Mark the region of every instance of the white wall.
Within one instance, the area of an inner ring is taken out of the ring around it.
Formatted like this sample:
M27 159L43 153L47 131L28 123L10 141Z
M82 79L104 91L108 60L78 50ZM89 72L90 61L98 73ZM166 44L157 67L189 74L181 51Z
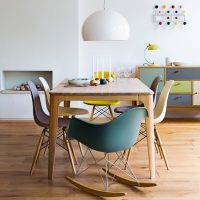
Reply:
M199 13L200 2L196 0L107 0L107 8L121 12L128 20L131 27L131 36L129 41L121 42L83 42L81 36L81 27L83 22L88 15L95 11L103 8L103 0L0 0L0 71L5 70L54 70L54 85L66 77L78 77L77 73L81 77L90 77L92 74L91 65L92 55L112 55L113 65L116 69L120 67L128 68L143 64L144 60L143 55L143 50L148 43L157 43L160 47L158 51L148 56L158 64L164 64L164 57L171 57L177 60L193 65L200 65L199 49L200 43L200 30L199 26L200 12ZM182 4L185 8L188 25L181 30L178 29L166 30L155 29L152 23L152 18L153 6L156 4L173 4ZM30 107L28 103L23 106L22 102L31 101L20 97L11 99L10 95L0 94L0 118L30 118L32 109L26 110ZM6 113L11 107L12 111ZM75 103L76 106L80 104Z
M129 41L121 42L83 42L80 36L80 75L90 77L92 72L91 67L92 55L104 55L108 54L112 56L113 64L116 69L120 67L128 68L131 67L135 68L136 65L140 65L144 63L143 53L145 46L149 43L155 43L160 46L159 51L149 54L149 58L156 61L157 64L165 64L165 57L171 57L177 61L181 61L187 64L194 65L200 65L200 58L199 54L200 38L199 40L200 32L199 22L200 16L199 8L200 6L200 2L195 0L142 0L107 0L107 8L109 8L118 11L124 15L130 23L131 31L131 36ZM186 17L188 25L180 29L175 28L173 29L155 29L152 20L153 7L158 4L161 5L165 4L170 5L174 4L178 5L182 4L186 11ZM87 16L96 10L99 10L103 8L103 0L80 0L80 27Z
M54 85L56 84L66 77L75 77L78 73L78 25L78 0L0 0L0 71L5 70L53 70L53 77ZM28 106L30 103L30 98L26 97L28 95L14 95L0 94L0 118L32 118L32 106ZM13 97L12 101L10 100L11 96ZM6 112L6 110L10 110L10 112Z

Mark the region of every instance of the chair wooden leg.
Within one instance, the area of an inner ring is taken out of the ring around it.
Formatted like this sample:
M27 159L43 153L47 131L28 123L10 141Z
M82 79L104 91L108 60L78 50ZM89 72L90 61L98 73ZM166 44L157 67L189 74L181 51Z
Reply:
M65 145L68 150L68 148L66 143L67 137L66 139L67 135L67 131L65 127L63 129L63 145ZM71 141L69 141L69 144L71 148L71 150L73 157L74 160L76 165L78 164L78 163L74 150L72 146Z
M41 148L44 143L45 135L44 133L44 136L42 140L41 145L39 152L39 154L36 160L36 165L38 161L41 153L42 148ZM45 134L45 132L47 130L43 130Z
M125 156L128 150L124 150L123 152L123 156Z
M108 105L109 109L110 115L113 120L114 118L114 116L110 105L109 107Z
M78 144L82 157L84 156L82 144L79 142L78 143Z
M132 148L130 148L128 149L127 162L129 162L130 157L132 150Z
M90 117L90 119L88 120L92 121L93 119L95 108L97 106L94 105L91 112Z
M158 147L156 140L155 139L154 145L155 143L155 149L157 154L159 152Z
M69 142L69 140L65 140L65 143L67 147L70 160L71 165L74 173L76 176L76 171L74 162L71 149Z
M161 138L160 137L157 129L155 125L155 127L154 132L156 140L158 141L158 146L160 150L164 160L167 170L169 170L167 159L164 149L162 145Z
M155 145L157 148L160 155L161 159L163 159L163 153L161 148L161 144L159 139L157 130L155 126L154 125L154 129L155 141Z
M126 159L125 170L127 168L127 164L129 161L131 155L132 149L132 148L127 149L129 150L125 150L128 151Z
M44 136L45 130L43 130L38 143L35 153L31 168L30 173L31 176L33 172L33 170L38 159L41 147Z
M47 144L44 150L44 156L46 153L47 148L49 148L49 141L48 139Z
M70 140L69 139L69 144L71 149L72 155L74 159L76 166L78 163L78 161L76 155L74 151L74 149L72 145Z
M154 132L155 138L154 145L155 143L155 148L158 154L159 152L161 159L163 159L163 155L162 150L160 146L161 146L159 142L159 140L157 136L157 132L155 124L154 127Z

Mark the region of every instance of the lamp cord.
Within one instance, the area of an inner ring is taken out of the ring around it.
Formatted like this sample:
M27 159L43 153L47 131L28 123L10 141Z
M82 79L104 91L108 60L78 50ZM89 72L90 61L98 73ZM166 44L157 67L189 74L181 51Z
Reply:
M104 0L104 11L106 8L106 0Z

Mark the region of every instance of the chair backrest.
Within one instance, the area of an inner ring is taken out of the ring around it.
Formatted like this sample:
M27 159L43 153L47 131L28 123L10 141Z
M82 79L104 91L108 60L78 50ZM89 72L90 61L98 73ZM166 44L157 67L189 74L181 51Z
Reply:
M37 89L34 83L30 81L28 81L28 86L29 84L32 99L33 105L33 114L35 122L40 126L45 127L46 127L47 121L48 123L49 116L45 114L45 112L43 110L41 103L40 97Z
M146 116L147 118L147 110L141 107L139 108L133 108L115 118L115 119L106 123L101 124L92 122L85 121L78 118L72 117L68 131L68 136L73 138L77 140L92 149L103 152L108 152L106 153L120 151L130 148L136 142L139 132L141 121L143 121Z
M174 82L174 80L171 80L167 81L161 92L158 102L154 110L154 121L155 125L156 123L160 123L164 118L166 113L167 105L168 98L170 90Z
M161 79L161 76L156 76L158 77L155 77L150 87L151 90L154 91L153 100L154 106L155 108L157 97L157 92L159 83Z
M47 79L42 78L44 77L39 77L40 82L41 81L45 94L45 97L47 109L50 113L50 96L49 91L50 93L50 88L46 80Z

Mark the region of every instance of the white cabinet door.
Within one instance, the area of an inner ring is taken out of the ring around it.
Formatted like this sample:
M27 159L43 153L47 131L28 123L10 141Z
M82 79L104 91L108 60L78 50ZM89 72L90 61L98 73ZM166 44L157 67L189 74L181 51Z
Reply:
M193 81L193 105L200 105L200 81Z

